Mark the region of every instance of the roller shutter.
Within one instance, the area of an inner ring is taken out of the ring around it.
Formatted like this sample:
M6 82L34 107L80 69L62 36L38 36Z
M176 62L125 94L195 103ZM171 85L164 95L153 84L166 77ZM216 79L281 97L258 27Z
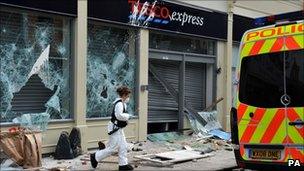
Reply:
M148 123L171 122L178 122L178 105L171 95L166 91L162 84L149 72L149 92L148 115ZM206 82L205 65L201 63L186 63L186 68L185 75L186 73L185 84L185 98L192 107L197 110L202 110L205 106L205 88ZM179 79L179 62L175 61L170 61L150 60L149 64L152 64L166 81L178 91Z
M205 108L206 98L205 92L206 90L206 75L205 64L199 63L186 63L186 67L185 74L186 75L185 82L185 98L189 105L194 109L200 111L204 109Z
M12 107L12 111L19 113L33 113L44 112L46 109L45 104L50 98L53 94L54 92L51 90L45 87L45 86L42 82L41 78L37 75L36 74L32 76L31 76L27 82L25 86L23 86L19 92L15 93L11 103Z
M148 106L149 110L148 115L148 122L177 122L178 120L178 105L175 101L165 89L154 76L150 73L149 74L149 101ZM157 71L160 72L165 79L172 86L177 90L178 90L179 69L179 65L178 62L166 62L166 63L158 61L150 61L150 65L151 64L156 67Z

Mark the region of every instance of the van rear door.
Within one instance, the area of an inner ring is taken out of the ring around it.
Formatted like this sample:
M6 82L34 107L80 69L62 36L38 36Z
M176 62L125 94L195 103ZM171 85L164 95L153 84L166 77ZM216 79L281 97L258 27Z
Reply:
M274 162L283 162L286 155L286 149L283 143L284 140L287 135L287 123L285 109L280 100L282 95L284 94L284 75L283 71L284 63L284 52L276 52L274 53L268 53L251 56L246 57L242 59L240 80L239 97L240 103L245 104L246 106L240 122L238 123L239 131L239 141L241 146L244 145L243 159L248 160L252 160ZM241 115L241 108L239 107L238 111Z
M284 141L287 146L287 151L288 155L287 160L290 159L300 160L304 164L304 49L299 50L295 50L286 52L285 63L285 71L286 91L285 98L283 95L281 100L284 105L286 102L285 108L287 115L287 123L288 121L287 130L287 136Z

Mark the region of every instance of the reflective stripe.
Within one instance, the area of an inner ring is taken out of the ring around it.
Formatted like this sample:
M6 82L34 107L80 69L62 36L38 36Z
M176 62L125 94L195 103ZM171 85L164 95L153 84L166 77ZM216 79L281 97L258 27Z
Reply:
M254 42L250 42L245 44L244 44L241 51L241 57L248 56L254 44Z
M260 41L256 41L250 51L249 55L251 56L259 54L259 52L261 49L265 41L266 40L258 40Z
M286 46L288 50L300 49L301 48L298 44L294 39L292 36L288 36L290 37L286 37L285 40L285 46Z
M268 123L268 125L267 129L264 134L260 142L263 143L270 143L273 138L275 135L279 127L282 123L285 118L285 113L284 109L278 109L274 117L270 123ZM266 122L265 124L267 124ZM284 132L285 134L285 131Z
M303 152L302 152L296 148L290 148L288 149L290 154L290 159L299 159L301 162L302 164L304 161L304 156Z
M290 159L300 159L300 162L303 163L304 163L304 149L301 150L297 148L291 147L287 147L286 149L286 153L284 161L287 162L289 158ZM285 138L284 143L287 143L288 142L292 144L294 143L290 138L289 136L286 136L286 140ZM303 141L302 143L303 146ZM303 140L303 138L301 139Z
M274 39L267 39L264 44L260 51L260 54L262 54L270 52L271 49L277 39L273 38Z
M284 40L281 36L281 38L277 38L274 44L270 50L270 52L276 52L281 51L284 45Z
M294 36L281 37L269 39L259 40L254 42L250 42L243 44L243 46L241 50L241 58L248 56L252 56L260 54L270 53L288 50L295 50L299 49L304 48L304 35L292 35Z
M284 138L283 143L284 144L286 144L292 142L292 141L288 135Z
M304 28L304 23L297 23L299 24L294 24L286 25L275 27L271 27L261 28L257 30L252 30L248 32L245 33L242 39L242 42L246 43L251 41L255 41L264 39L275 38L281 36L287 36L299 34L303 34L304 31L303 26Z
M264 115L264 114L266 110L261 108L257 108L255 112L254 111L254 116L250 120L249 124L246 129L241 138L240 143L246 143L250 142L251 137L253 136L258 124Z
M242 137L244 133L244 131L246 130L248 123L249 125L250 119L249 114L250 112L254 112L256 109L256 108L252 106L248 106L247 109L243 115L243 116L240 121L238 125L239 137Z
M270 143L273 144L279 144L283 142L288 135L286 133L286 120L284 115L284 118L281 123L276 123L279 125L280 125L276 132L276 133L273 137Z
M300 108L299 110L298 108L299 112L295 112L297 111L292 108L290 109L288 109L288 115L287 115L289 120L292 121L296 121L298 119L302 119L302 120L304 119L299 116L301 116L300 113ZM302 137L304 138L304 126L301 128L300 129L295 127L296 126L292 126L289 128L294 128L296 129L298 134Z
M260 141L266 130L267 126L273 118L275 116L277 109L267 109L267 110L264 115L265 115L260 122L255 132L250 141L250 143L260 143Z
M297 35L293 36L293 38L300 47L300 48L304 48L304 34L300 34L302 35Z
M246 157L244 145L240 145L240 154L244 160L245 159L248 157Z
M237 110L238 124L240 122L243 117L243 116L245 113L248 106L246 105L241 103L241 105L240 103Z
M296 127L292 126L290 126L289 130L288 128L288 132L290 139L294 142L292 143L299 144L303 144L303 136L301 136ZM290 121L289 119L288 123Z

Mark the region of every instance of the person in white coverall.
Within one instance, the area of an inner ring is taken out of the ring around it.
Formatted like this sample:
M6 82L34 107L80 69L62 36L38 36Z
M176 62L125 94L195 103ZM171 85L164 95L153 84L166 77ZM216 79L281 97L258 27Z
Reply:
M130 94L132 92L126 87L120 87L116 90L119 96L113 103L114 106L111 120L108 124L108 128L109 140L107 144L105 149L99 150L97 152L90 155L91 163L92 167L96 169L98 162L102 161L105 158L109 156L113 153L118 149L119 161L119 170L133 170L132 166L128 164L127 153L127 144L123 129L127 124L128 119L129 121L130 114L126 113L126 109L127 107L126 103L128 103Z

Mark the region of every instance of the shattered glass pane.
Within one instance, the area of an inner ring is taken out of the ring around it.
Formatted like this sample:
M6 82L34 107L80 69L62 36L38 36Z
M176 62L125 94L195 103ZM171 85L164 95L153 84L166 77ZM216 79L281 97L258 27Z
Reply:
M18 117L14 119L13 120L14 123L20 123L20 126L26 128L30 129L28 130L39 131L45 131L47 130L47 126L50 118L50 116L47 112L44 112L40 113L34 113L24 114L20 117Z
M37 114L45 112L49 113L51 119L63 119L70 118L70 99L69 82L70 50L70 39L71 35L70 28L71 19L59 16L51 16L46 14L23 11L18 11L8 8L1 7L0 16L0 57L1 63L0 74L0 106L1 122L11 122L14 118L19 117L26 113Z
M207 121L207 124L203 127L209 131L217 129L221 129L222 128L220 123L219 122L217 118L218 118L218 114L217 111L212 111L208 112L202 111L203 112L198 112L199 115L206 121Z
M135 51L135 42L136 36L135 31L104 26L97 22L89 21L88 28L88 48L87 71L87 118L100 117L104 117L111 116L113 106L113 102L117 97L116 90L120 85L125 85L133 90L128 107L128 111L130 114L134 114L135 102L135 97L134 93L135 85L136 64Z

